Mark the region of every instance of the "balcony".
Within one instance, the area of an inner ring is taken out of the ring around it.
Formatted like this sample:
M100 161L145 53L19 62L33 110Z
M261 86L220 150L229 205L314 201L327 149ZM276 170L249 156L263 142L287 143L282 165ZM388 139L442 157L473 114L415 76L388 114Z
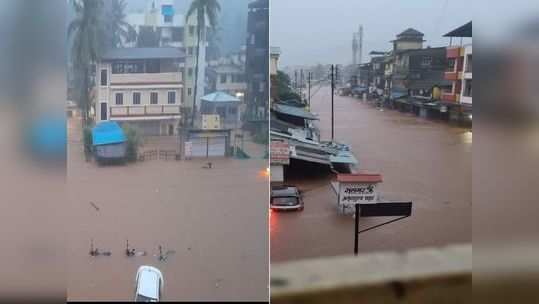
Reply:
M441 100L445 102L457 103L459 100L459 95L452 93L442 93L441 96Z
M457 58L461 56L461 47L448 47L446 53L446 57L449 58Z
M112 74L110 80L111 86L120 85L144 85L167 84L181 84L182 80L181 72L168 72L166 73L143 73L121 74Z
M180 115L180 105L135 105L131 106L110 106L110 114L111 118L141 117L176 116Z
M454 71L449 72L445 71L447 72L444 72L444 78L447 80L454 81L462 79L462 72L452 72Z

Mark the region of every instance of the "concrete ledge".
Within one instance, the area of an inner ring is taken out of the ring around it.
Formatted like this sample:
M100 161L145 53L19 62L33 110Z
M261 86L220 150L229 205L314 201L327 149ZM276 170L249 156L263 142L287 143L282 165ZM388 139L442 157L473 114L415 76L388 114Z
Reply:
M349 256L317 259L271 265L271 303L367 303L371 304L384 303L471 303L472 265L472 245L465 245L456 245L440 248L428 248L399 253L395 252L387 252L361 255L357 257Z

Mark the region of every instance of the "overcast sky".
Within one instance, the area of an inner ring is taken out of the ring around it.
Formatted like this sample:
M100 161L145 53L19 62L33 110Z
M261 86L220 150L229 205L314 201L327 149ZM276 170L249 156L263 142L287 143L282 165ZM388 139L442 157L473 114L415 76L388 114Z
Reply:
M390 50L392 46L389 41L394 39L395 35L410 27L414 28L425 34L425 41L424 46L446 46L449 42L449 38L442 37L442 35L472 19L472 11L469 7L471 0L413 0L407 1L388 0L271 0L271 18L270 33L271 45L281 47L282 53L280 66L325 63L342 63L346 64L352 62L352 33L357 31L361 23L364 29L363 52L363 62L368 61L368 53L373 50L385 51Z

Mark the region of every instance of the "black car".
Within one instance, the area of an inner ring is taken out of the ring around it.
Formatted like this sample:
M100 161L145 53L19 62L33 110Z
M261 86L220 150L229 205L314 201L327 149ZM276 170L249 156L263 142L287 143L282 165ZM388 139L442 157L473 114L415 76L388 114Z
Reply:
M304 204L302 199L301 194L297 187L291 186L274 186L271 191L271 195L270 208L273 210L297 210L302 211L304 208Z

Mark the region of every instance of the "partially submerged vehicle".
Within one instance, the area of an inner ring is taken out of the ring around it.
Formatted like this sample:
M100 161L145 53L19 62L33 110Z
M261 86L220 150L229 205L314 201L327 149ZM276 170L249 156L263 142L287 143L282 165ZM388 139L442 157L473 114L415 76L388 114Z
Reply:
M293 186L282 185L280 186L273 186L271 192L270 208L273 210L281 210L283 211L288 210L295 210L302 211L304 208L304 204L302 199L301 194L297 187Z
M162 296L164 281L162 274L159 269L151 266L140 266L137 272L136 277L136 287L135 302L159 302Z

